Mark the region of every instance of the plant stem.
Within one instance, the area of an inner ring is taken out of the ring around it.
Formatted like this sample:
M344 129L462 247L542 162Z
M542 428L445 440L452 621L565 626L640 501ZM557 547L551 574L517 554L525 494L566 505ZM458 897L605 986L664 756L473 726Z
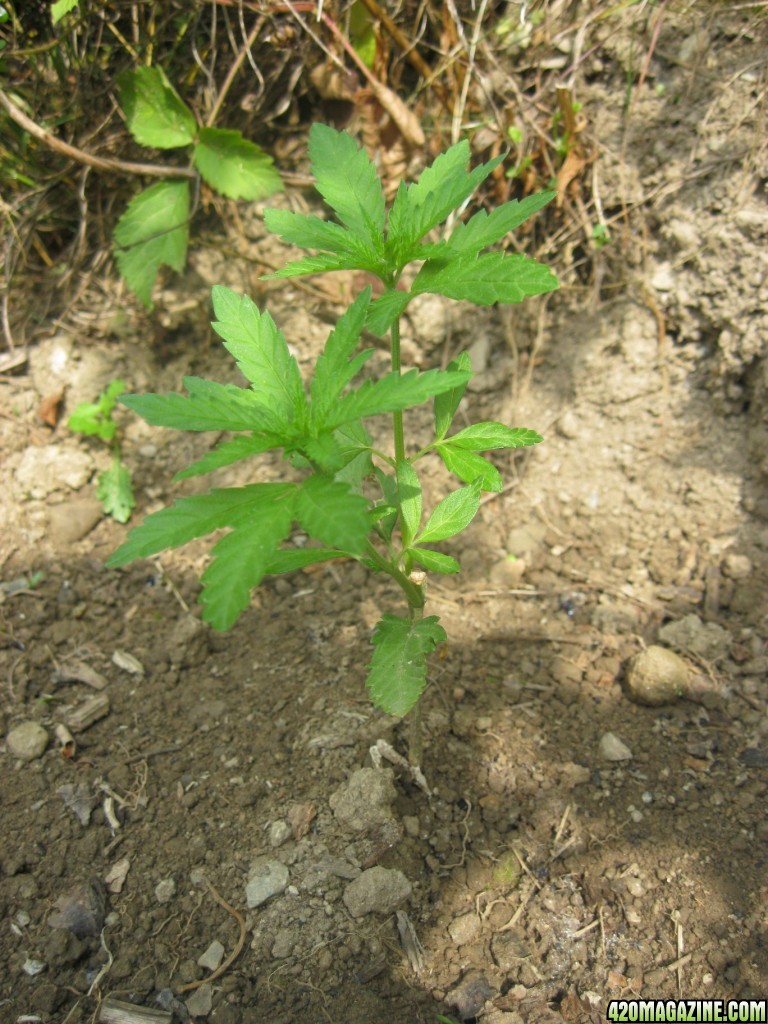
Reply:
M405 458L405 452L403 426L403 415L401 409L393 412L393 426L395 453L396 462L402 462ZM392 370L400 372L401 368L400 335L400 329L399 320L395 320L391 328L391 362Z
M420 698L410 712L408 751L409 763L414 766L421 766L423 752L422 703ZM416 607L409 602L409 613L412 621L421 619L423 614L423 602L424 596L422 592L422 606Z

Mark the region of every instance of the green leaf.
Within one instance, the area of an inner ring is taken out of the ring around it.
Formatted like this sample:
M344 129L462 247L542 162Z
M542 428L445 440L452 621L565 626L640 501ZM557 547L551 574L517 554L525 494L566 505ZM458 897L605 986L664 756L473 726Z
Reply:
M501 161L500 157L486 164L477 166L470 172L466 170L470 157L470 148L467 140L462 140L437 158L432 165L423 171L418 182L408 185L400 184L390 213L387 250L396 253L399 265L413 258L410 251L432 228L442 223L449 214L463 203Z
M436 438L439 440L444 437L450 426L466 389L467 383L472 375L470 358L467 352L462 352L446 366L448 371L458 371L469 374L466 382L436 396L434 402L434 410Z
M238 130L203 127L199 132L199 140L193 151L193 162L206 182L220 193L233 199L260 200L283 189L282 181L274 166L272 158L256 144L243 138Z
M328 426L334 426L362 418L403 409L424 402L435 395L456 387L470 379L471 374L433 369L420 373L414 369L402 375L395 371L375 381L366 381L357 389L342 397L329 417Z
M398 496L396 480L390 475L386 473L378 466L374 466L374 473L382 492L385 507L390 510L384 516L378 520L378 532L387 539L391 538L398 516L397 510Z
M250 382L260 401L276 413L281 421L288 423L293 421L304 422L307 404L300 372L295 358L291 355L284 337L268 312L262 313L248 296L241 296L222 286L214 286L212 293L214 310L218 319L211 325L222 338L227 349L234 357L241 371Z
M177 547L220 528L234 526L241 521L258 514L259 509L282 500L290 507L290 499L297 489L295 484L260 483L237 488L216 489L207 494L177 499L173 505L147 516L140 525L131 531L127 539L107 560L107 565L114 568L157 553L165 549Z
M372 450L372 439L360 421L354 421L341 427L334 431L334 436L342 451L343 467L334 474L334 479L348 484L351 489L359 492L361 481L373 473Z
M477 256L470 254L451 261L429 261L423 265L412 286L413 294L428 292L441 294L454 299L471 301L478 305L489 305L497 302L512 303L519 302L527 297L552 291L559 286L557 279L548 267L522 255L491 252Z
M189 145L194 141L197 130L197 124L193 113L180 98L160 67L140 67L122 73L118 78L118 86L128 128L135 140L142 145L163 149L170 149Z
M420 482L416 471L411 463L406 460L397 463L396 472L403 543L404 548L409 547L420 526L422 514L422 492Z
M371 304L368 315L367 328L380 337L384 336L393 324L404 311L413 296L409 291L393 290L384 293Z
M192 431L222 430L279 432L282 425L273 413L258 401L253 392L230 385L224 385L194 377L184 377L184 384L190 396L174 393L165 395L155 394L130 394L123 396L122 402L152 425Z
M352 493L346 484L332 480L328 477L315 474L306 479L299 490L296 505L296 518L302 529L322 543L355 554L362 554L369 531L367 515L368 503L362 496Z
M255 434L251 436L240 436L230 441L224 442L213 449L174 476L174 482L208 473L254 455L281 446L282 440L278 435Z
M481 484L481 480L476 480L472 484L451 493L435 507L424 529L416 538L417 543L432 543L446 539L459 533L467 527L474 517L479 507Z
M482 209L467 222L458 224L451 234L448 244L450 250L457 254L476 253L485 248L502 240L506 234L514 230L555 198L557 192L545 191L526 197L522 201L512 200L496 208L489 214Z
M333 476L344 466L344 452L333 431L323 431L316 436L301 442L301 449L313 466L329 476Z
M431 550L417 547L412 547L407 550L406 554L412 557L413 560L429 571L445 574L452 574L460 571L460 564L453 558L445 554Z
M79 0L56 0L51 6L50 10L52 22L54 26L68 13L78 6Z
M133 198L115 226L114 232L115 256L119 270L129 287L147 308L152 309L151 292L160 267L166 265L179 272L183 270L186 261L190 198L188 182L164 181L151 186Z
M311 399L310 410L310 423L317 426L324 424L326 417L347 385L359 371L372 354L372 349L359 354L355 359L350 358L360 340L371 296L371 288L366 288L340 318L329 336L322 353L318 358L310 388Z
M292 501L268 499L250 507L248 518L241 518L232 531L218 542L212 550L213 560L202 576L203 589L200 599L204 606L203 618L219 631L225 631L233 625L240 613L248 607L253 589L260 583L282 542L290 533L292 522Z
M453 446L475 452L496 449L519 448L541 443L543 439L536 431L526 428L511 428L501 423L489 421L475 424L445 439Z
M288 263L284 268L272 274L262 276L260 280L271 280L318 274L340 270L357 269L369 270L375 274L379 263L363 264L357 255L338 255L331 253L322 253Z
M448 469L466 483L471 483L480 478L482 482L480 487L484 491L501 492L503 488L503 482L499 471L487 460L471 451L453 447L447 442L441 442L435 448Z
M385 202L381 184L374 166L364 150L360 149L350 135L338 132L328 126L316 122L311 127L309 141L309 154L317 189L342 223L376 252L383 251L383 232L385 220Z
M112 516L118 523L127 523L136 504L133 492L130 472L116 454L110 467L99 475L96 496L102 503L103 508L106 514Z
M287 243L303 247L324 250L337 255L364 255L376 261L376 254L370 247L363 245L358 237L349 230L334 222L323 220L317 216L276 209L266 209L264 215L265 223L270 232L277 234Z
M375 705L388 714L403 716L416 704L426 685L426 658L438 644L446 640L446 634L435 615L413 620L385 614L378 624L372 638L374 651L366 684Z
M125 390L125 383L120 380L114 380L100 396L97 403L80 403L75 409L69 419L68 424L70 430L88 436L97 435L106 442L113 439L117 430L117 425L112 418L112 413L119 397Z
M276 552L267 562L266 574L273 575L297 571L310 565L340 558L349 558L349 553L333 549L311 548L297 549L282 549Z

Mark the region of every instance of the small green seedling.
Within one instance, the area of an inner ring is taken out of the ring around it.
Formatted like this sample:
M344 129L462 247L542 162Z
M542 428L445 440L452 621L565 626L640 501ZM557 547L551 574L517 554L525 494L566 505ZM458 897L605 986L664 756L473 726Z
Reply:
M424 239L469 198L503 158L468 170L470 148L466 140L448 149L412 184L401 183L389 212L373 163L348 134L315 123L310 134L310 159L318 191L337 216L335 221L273 208L265 213L266 226L289 243L320 252L288 264L273 279L356 268L379 277L384 291L375 299L366 287L339 319L317 361L307 390L285 339L268 312L261 312L252 300L220 286L213 287L214 327L251 386L242 388L193 377L183 379L187 393L126 395L121 400L151 424L193 431L234 431L237 436L222 442L176 477L192 477L277 448L303 475L301 482L257 482L177 499L173 506L149 515L108 561L117 567L226 527L230 531L214 545L212 562L202 575L203 617L217 630L228 630L250 602L251 592L267 574L285 573L331 559L352 558L397 582L408 603L407 615L383 614L371 638L374 648L367 683L374 704L398 717L415 707L426 684L426 657L447 637L436 615L424 616L426 573L455 573L461 567L453 556L434 547L464 531L477 513L483 491L502 491L500 471L480 453L529 446L542 440L534 430L486 421L452 432L452 422L472 374L468 353L459 354L444 370L401 371L400 318L415 295L433 293L482 305L516 301L556 289L557 280L548 268L522 255L487 250L548 203L555 194L548 191L477 213L437 242ZM425 515L419 464L428 458L440 461L461 483ZM391 371L376 379L358 379L373 350L356 351L365 330L390 339ZM420 448L404 438L403 412L429 400L434 408L434 438ZM381 415L392 416L392 447L375 441L365 422ZM320 546L292 544L296 526ZM404 270L413 262L421 265L408 287L402 287ZM418 739L412 739L411 760L419 761Z
M122 461L116 423L113 417L113 411L126 386L122 380L114 380L100 396L96 403L82 403L75 408L68 422L69 430L89 436L97 436L112 446L112 465L99 475L96 493L106 513L122 524L128 522L135 504L130 472Z

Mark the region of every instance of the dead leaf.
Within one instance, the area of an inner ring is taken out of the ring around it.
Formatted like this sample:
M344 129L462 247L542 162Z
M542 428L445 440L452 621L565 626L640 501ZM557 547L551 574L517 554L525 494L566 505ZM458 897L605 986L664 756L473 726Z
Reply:
M64 389L63 387L43 398L37 409L36 415L43 423L52 428L56 427L60 417L64 394Z
M308 833L312 822L317 814L317 806L313 803L306 803L302 804L293 804L288 813L287 817L293 831L294 839L299 840Z
M326 62L313 68L309 76L312 83L323 100L340 100L352 102L359 85L359 80L353 72L340 68L330 62Z

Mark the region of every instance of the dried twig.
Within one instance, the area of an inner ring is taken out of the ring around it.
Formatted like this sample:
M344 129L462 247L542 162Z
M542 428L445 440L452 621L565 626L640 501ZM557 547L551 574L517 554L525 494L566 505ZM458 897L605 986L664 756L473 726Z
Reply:
M240 930L238 939L233 951L218 968L205 978L183 985L177 989L178 995L196 989L202 985L211 982L225 973L241 952L245 941L246 931L245 920L241 914L221 897L210 881L204 878L202 881L216 902L236 919Z

